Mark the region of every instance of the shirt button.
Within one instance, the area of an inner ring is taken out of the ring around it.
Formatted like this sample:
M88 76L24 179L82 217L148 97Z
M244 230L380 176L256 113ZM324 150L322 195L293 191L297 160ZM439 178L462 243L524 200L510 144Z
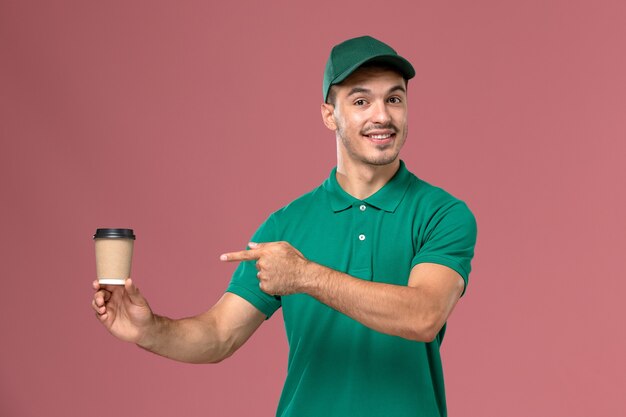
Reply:
M366 209L366 205L362 204L363 205L359 205L361 206L359 207L361 211L365 211Z
M366 237L364 234L360 234L358 238L360 239L358 240L364 241Z

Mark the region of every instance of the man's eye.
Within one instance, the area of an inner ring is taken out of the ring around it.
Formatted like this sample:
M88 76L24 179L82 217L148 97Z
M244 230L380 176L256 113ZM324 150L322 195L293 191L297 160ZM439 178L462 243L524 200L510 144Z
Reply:
M366 103L364 99L359 99L355 101L354 104L358 106L362 106Z
M388 99L389 102L393 104L397 104L401 102L400 98L398 97L392 97Z

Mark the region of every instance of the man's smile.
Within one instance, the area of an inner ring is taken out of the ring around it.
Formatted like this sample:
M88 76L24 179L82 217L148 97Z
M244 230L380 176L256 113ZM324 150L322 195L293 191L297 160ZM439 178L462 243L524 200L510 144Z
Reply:
M391 134L382 134L378 135L366 135L372 139L386 139L392 136Z
M386 144L390 142L395 139L396 135L395 130L385 129L377 129L364 132L362 135L371 141L377 144Z

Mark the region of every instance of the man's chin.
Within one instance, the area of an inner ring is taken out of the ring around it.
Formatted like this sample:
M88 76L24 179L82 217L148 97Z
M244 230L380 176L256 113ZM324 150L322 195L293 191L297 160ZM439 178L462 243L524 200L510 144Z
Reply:
M370 165L379 166L385 166L390 165L396 162L398 159L399 153L394 153L396 154L385 156L381 155L376 157L369 158L366 162L370 164Z

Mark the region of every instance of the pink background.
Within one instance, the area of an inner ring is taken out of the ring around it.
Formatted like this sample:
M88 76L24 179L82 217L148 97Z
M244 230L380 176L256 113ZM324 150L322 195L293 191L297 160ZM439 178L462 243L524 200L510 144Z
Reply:
M331 46L349 37L370 34L390 43L416 66L418 76L410 85L410 135L402 156L414 173L467 201L479 220L479 239L470 288L451 318L443 349L450 416L625 416L626 337L623 306L626 239L626 4L622 1L336 1L300 2L278 1L218 2L194 1L0 1L0 148L2 295L0 306L0 416L268 416L274 413L286 369L287 349L280 314L266 323L232 359L211 367L174 363L113 339L94 318L90 305L95 269L91 236L97 227L133 227L138 235L133 275L156 311L176 318L208 309L224 291L235 265L219 263L219 253L241 248L260 222L272 211L321 183L335 163L334 138L320 120L322 70Z

